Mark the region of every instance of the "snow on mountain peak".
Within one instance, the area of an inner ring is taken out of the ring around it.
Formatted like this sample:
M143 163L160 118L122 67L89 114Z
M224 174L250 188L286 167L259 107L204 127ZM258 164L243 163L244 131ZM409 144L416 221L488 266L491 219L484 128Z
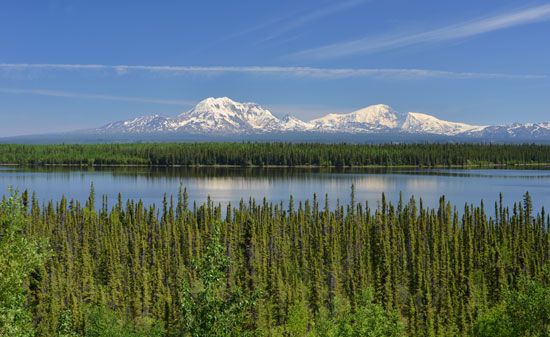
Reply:
M252 131L263 132L272 131L277 128L280 121L268 110L255 103L242 103L234 101L227 97L215 98L211 97L201 101L192 109L187 112L183 113L177 117L177 131L203 132L204 131L220 133L250 132Z
M540 123L514 124L506 126L480 126L442 120L430 115L418 112L400 113L385 104L372 105L349 113L334 113L306 122L290 115L279 119L267 109L255 103L239 103L227 97L209 97L199 102L195 107L173 118L151 115L108 124L94 131L113 133L139 133L178 132L194 134L245 134L299 132L338 133L395 133L424 134L448 136L503 138L504 137L550 137L550 122Z
M372 105L346 114L329 114L323 117L309 121L318 129L327 131L344 132L359 132L380 130L397 128L404 117L393 110L390 106L383 104Z
M465 124L466 123L450 122L441 120L433 116L422 113L414 112L409 112L404 122L401 126L401 130L411 133L425 133L432 134L455 135L466 132L482 128L484 127L481 126Z
M109 132L126 133L130 133L134 132L138 133L155 132L167 131L170 127L170 119L156 114L155 115L151 115L139 117L129 120L124 120L110 123L99 129L102 131Z
M351 113L355 117L355 121L363 123L377 124L393 128L397 126L400 118L400 114L394 111L390 106L383 104L378 104L369 106Z
M314 126L310 123L305 122L295 117L288 114L281 119L281 129L284 131L304 131L311 130Z
M220 98L209 97L199 102L192 110L199 111L211 111L230 110L234 110L237 106L242 104L234 101L227 97L218 97Z

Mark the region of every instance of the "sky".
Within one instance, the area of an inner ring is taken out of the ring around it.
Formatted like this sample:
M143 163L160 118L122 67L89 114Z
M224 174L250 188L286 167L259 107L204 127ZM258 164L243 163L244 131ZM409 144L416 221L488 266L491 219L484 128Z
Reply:
M550 1L465 0L459 1L423 0L367 0L165 1L3 0L0 12L0 137L66 131L100 126L109 122L151 114L175 116L207 97L226 96L238 101L260 103L280 117L288 113L307 120L329 113L349 112L372 104L384 103L401 112L423 112L448 120L482 125L546 121L550 120Z

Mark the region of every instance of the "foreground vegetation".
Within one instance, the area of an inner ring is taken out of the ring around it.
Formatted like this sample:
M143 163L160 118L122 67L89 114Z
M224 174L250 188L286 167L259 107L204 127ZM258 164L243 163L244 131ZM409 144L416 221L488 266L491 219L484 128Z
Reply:
M460 212L442 197L438 209L428 209L414 199L393 205L382 198L375 208L355 201L352 193L352 203L332 209L319 204L317 197L304 203L272 204L253 200L224 208L211 202L190 206L184 189L174 200L168 197L160 208L146 207L140 202L118 200L111 210L103 197L97 209L93 189L85 205L66 200L43 204L26 194L5 198L0 205L0 336L409 336L550 336L550 249L549 218L543 211L534 215L529 194L510 209L497 202L489 213L483 205L466 205Z
M271 166L424 166L517 165L550 164L550 145L544 145L434 144L368 145L336 144L247 143L163 143L161 144L111 144L77 145L0 145L0 164L39 165L154 165L165 166L182 165L187 166L200 165Z

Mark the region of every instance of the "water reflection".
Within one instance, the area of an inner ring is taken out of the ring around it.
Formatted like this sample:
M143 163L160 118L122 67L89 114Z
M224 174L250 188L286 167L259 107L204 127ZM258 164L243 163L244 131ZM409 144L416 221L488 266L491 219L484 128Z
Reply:
M198 167L192 168L115 168L87 169L50 167L46 168L8 168L0 168L0 189L5 192L9 186L22 190L35 191L40 200L59 200L62 195L83 201L87 198L92 181L98 195L106 194L112 203L120 191L124 198L141 199L147 204L161 202L164 193L176 194L181 184L187 188L190 199L201 203L210 195L213 200L222 204L237 203L241 199L246 200L250 197L261 199L265 197L272 202L286 204L291 194L297 201L311 198L315 192L322 201L328 195L329 205L334 206L339 199L342 204L350 201L350 185L356 185L356 199L375 205L383 192L391 201L397 201L401 191L405 200L414 195L428 206L437 206L439 197L444 194L452 202L460 207L466 203L479 203L483 198L488 206L497 200L499 192L503 192L506 202L510 204L521 199L522 194L528 191L532 194L537 209L550 203L550 170L473 169L469 170L383 169L261 168Z

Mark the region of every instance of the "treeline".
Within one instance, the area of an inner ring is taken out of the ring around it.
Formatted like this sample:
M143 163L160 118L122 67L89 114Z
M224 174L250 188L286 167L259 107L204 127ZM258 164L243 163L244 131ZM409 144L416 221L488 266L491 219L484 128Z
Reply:
M123 201L120 197L112 209L107 209L107 199L97 200L93 191L85 204L64 199L43 204L25 192L22 199L26 237L47 239L51 252L43 265L25 277L27 302L32 311L32 321L38 336L107 336L87 332L101 326L130 332L126 336L401 336L521 336L548 336L550 313L550 274L547 266L550 259L549 217L543 211L534 215L529 194L511 208L503 207L502 200L489 207L466 205L459 210L442 197L438 209L429 209L413 198L392 204L383 196L376 206L356 201L352 190L351 204L329 209L327 199L273 204L266 201L247 200L225 208L210 201L201 205L189 205L185 189L174 198L166 196L163 205L146 207L139 201ZM0 207L1 224L12 217L13 207Z
M181 165L186 166L201 165L270 166L335 166L339 167L350 166L442 166L544 164L550 163L550 146L529 144L516 145L468 144L415 144L385 145L321 144L255 143L154 143L150 144L105 144L83 145L22 145L0 144L0 164L38 165L54 164L63 165L149 165L168 166Z

